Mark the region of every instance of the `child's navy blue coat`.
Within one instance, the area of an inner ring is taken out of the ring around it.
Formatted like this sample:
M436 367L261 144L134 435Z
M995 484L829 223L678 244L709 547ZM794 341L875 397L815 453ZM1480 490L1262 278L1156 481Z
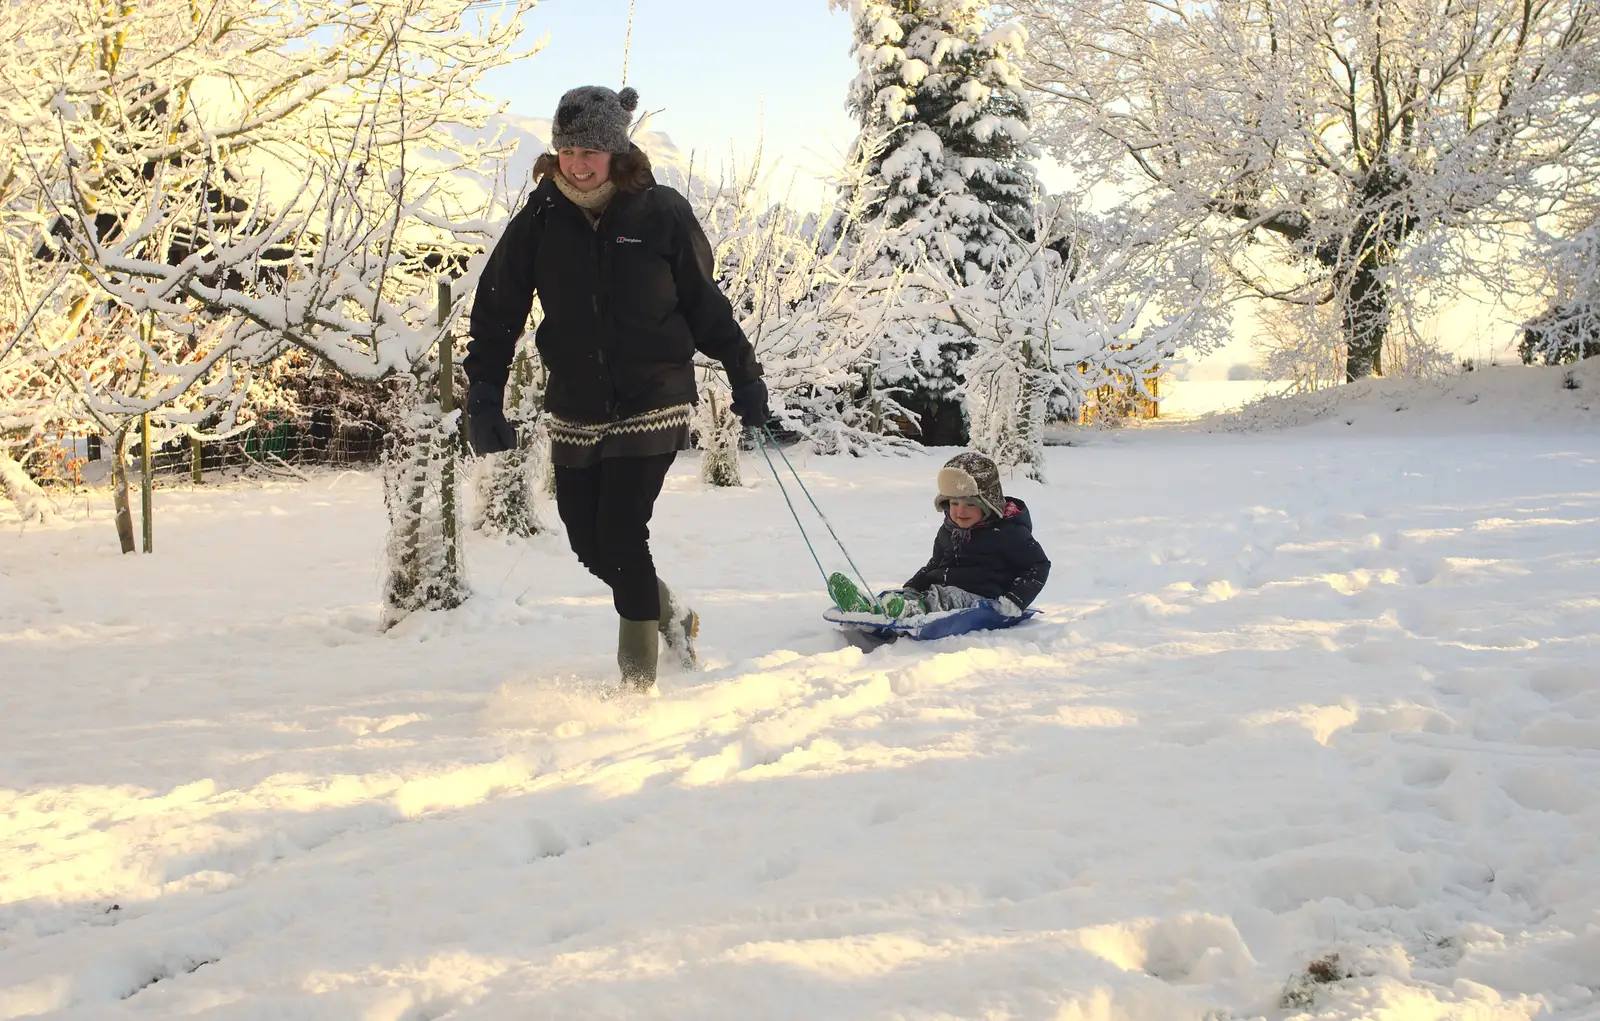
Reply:
M951 585L987 599L1007 598L1024 609L1037 597L1048 579L1051 563L1031 531L1031 516L1023 500L1007 497L1004 517L988 518L969 529L959 529L947 517L936 536L931 559L904 586L924 592L934 585Z

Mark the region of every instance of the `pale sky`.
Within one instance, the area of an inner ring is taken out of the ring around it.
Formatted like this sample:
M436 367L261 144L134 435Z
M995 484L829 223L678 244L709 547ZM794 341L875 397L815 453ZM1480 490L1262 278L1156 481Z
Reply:
M636 0L626 83L640 91L640 111L658 111L648 126L664 133L712 177L734 157L747 161L764 139L764 163L779 166L771 185L782 192L793 171L804 175L793 197L802 203L820 198L818 178L840 164L857 131L843 103L856 69L850 54L852 27L847 13L830 11L826 0ZM526 42L548 37L542 51L487 76L487 91L508 101L511 114L550 118L563 91L583 84L621 88L624 41L628 34L629 0L543 0L527 18ZM1431 331L1447 348L1478 357L1505 345L1511 335L1506 325L1481 308L1460 309L1444 317ZM1197 378L1223 378L1232 366L1255 360L1249 339L1254 328L1248 314L1237 321L1234 341L1193 366ZM1052 183L1053 167L1040 167L1047 185Z
M849 15L829 12L827 0L636 0L627 82L640 92L640 111L659 111L649 126L668 135L681 150L695 153L697 166L710 164L712 173L734 153L747 160L765 138L765 163L781 160L780 174L786 179L788 169L824 175L854 140L856 127L843 106L854 73ZM509 102L512 114L550 118L563 91L590 83L620 89L630 0L543 0L527 19L527 41L549 36L543 51L489 76L486 87Z

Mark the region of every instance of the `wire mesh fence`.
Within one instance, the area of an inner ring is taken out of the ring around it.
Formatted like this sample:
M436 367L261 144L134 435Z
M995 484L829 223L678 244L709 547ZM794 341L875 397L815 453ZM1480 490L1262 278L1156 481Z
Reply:
M348 467L375 466L382 457L387 429L377 422L340 417L333 409L317 409L295 417L267 413L261 422L224 440L201 442L190 437L178 437L155 447L151 453L151 476L157 480L186 478L198 484L208 475L231 474L258 468L273 471L306 467ZM50 481L70 483L84 472L94 473L96 466L109 465L114 445L109 437L88 436L65 441ZM126 450L128 472L136 478L141 469L142 455L136 430Z
M399 377L376 383L346 380L334 373L312 371L310 366L286 362L269 382L273 404L255 407L255 423L222 439L201 441L189 436L173 436L152 446L150 465L152 479L201 483L209 476L259 471L283 475L307 467L375 467L383 457L386 440L400 426L401 411L415 385L411 379ZM109 475L115 442L108 436L85 435L81 432L63 434L33 450L25 466L41 485L75 485ZM128 473L137 479L141 468L140 430L134 421L124 451Z
M152 474L157 475L220 471L262 464L321 465L337 466L374 464L382 457L385 429L374 422L340 420L329 410L317 409L306 419L265 420L246 432L223 442L201 443L186 439L152 452Z

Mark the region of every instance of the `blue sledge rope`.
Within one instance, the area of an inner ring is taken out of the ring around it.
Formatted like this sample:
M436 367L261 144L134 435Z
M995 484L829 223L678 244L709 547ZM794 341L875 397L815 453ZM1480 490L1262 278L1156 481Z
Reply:
M863 594L872 591L862 573L853 560L831 524L805 486L801 478L772 434L768 426L750 427L756 435L757 443L761 450L787 504L798 530L824 581L824 590L828 588L829 574L823 566L790 497L788 490L767 449L768 443L778 453L797 485L821 520L861 584ZM882 606L874 597L868 596L874 607L881 610Z

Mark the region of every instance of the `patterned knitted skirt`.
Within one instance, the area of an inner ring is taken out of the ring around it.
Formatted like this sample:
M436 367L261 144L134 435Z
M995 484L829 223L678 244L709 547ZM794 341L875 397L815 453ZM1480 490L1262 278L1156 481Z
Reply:
M572 422L553 415L547 417L553 465L568 468L590 468L609 458L653 456L690 449L691 423L694 409L692 404L683 404L648 412L613 422L594 424Z

